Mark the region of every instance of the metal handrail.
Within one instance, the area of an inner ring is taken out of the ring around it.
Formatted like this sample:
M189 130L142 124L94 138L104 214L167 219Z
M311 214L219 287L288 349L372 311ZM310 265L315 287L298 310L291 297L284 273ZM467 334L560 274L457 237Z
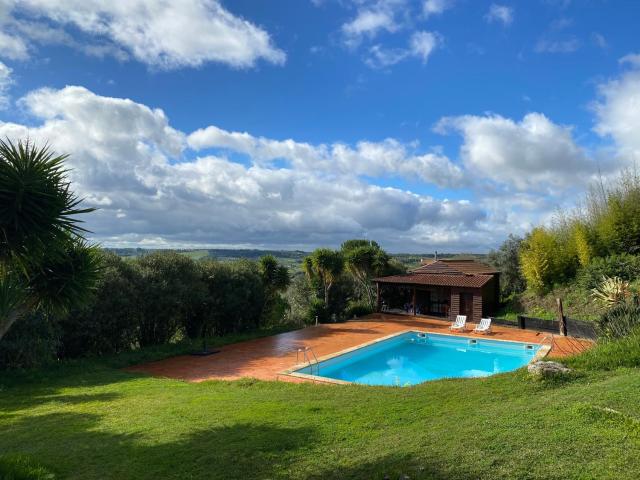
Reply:
M301 348L297 349L296 356L296 364L300 364L300 352L303 356L303 362L308 364L311 368L311 375L313 375L313 365L316 364L316 375L319 375L319 363L317 357L315 353L311 347L306 347L303 349ZM313 357L313 363L309 353L310 352Z

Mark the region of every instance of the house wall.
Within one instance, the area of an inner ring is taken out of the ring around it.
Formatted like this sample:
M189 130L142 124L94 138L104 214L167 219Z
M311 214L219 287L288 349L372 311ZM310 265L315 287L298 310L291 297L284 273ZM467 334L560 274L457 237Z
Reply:
M486 317L494 315L499 305L499 296L500 292L499 287L499 276L495 275L493 279L486 284L482 289L483 307L482 315Z
M473 297L473 301L472 314L471 318L467 318L467 321L475 323L479 323L483 313L483 294L481 288L466 288L452 287L451 292L451 302L450 317L451 321L455 320L456 316L460 314L460 295L463 293L470 293Z

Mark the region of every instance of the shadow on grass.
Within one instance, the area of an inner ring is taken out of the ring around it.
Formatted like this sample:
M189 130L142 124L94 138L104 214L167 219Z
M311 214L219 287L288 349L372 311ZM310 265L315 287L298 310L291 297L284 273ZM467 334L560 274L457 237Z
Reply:
M64 478L68 477L89 479L148 479L171 478L234 479L287 478L288 463L296 451L311 448L316 431L309 428L289 428L257 423L236 424L196 431L172 441L165 441L173 432L136 432L117 434L106 432L101 425L101 416L89 414L59 413L23 418L4 427L0 440L0 451L37 458L42 465Z
M455 469L447 471L406 454L393 454L365 461L342 458L339 464L330 464L313 441L319 433L312 427L283 427L256 422L235 424L196 431L180 436L157 428L118 434L104 429L99 415L89 414L60 413L23 418L11 424L0 437L0 450L15 455L24 455L38 460L39 464L62 478L105 479L221 479L227 480L299 478L307 480L354 479L425 479L470 478L464 475L456 477Z
M367 462L361 463L354 465L336 466L315 474L305 477L305 480L380 480L387 479L391 480L404 479L409 479L413 480L424 479L442 480L456 478L431 465L426 465L422 462L417 461L410 456L397 454L398 455L390 455ZM459 478L474 478L465 476Z
M46 393L27 396L15 396L1 402L3 413L22 410L27 410L44 404L53 403L64 406L67 405L77 405L98 402L107 402L114 401L122 396L116 393L103 393L70 395L56 395L54 390L44 390Z

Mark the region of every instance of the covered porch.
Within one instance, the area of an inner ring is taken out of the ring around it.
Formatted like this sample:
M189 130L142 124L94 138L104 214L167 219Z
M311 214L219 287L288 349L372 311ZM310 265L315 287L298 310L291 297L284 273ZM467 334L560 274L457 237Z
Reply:
M382 312L404 314L408 314L416 316L426 316L440 318L449 318L451 306L451 287L439 286L393 285L378 283L377 296L378 312Z

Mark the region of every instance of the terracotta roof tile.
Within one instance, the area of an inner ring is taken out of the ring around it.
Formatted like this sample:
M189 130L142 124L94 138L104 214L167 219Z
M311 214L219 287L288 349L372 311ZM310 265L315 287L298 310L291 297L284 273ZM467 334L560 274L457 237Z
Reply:
M374 279L375 282L383 283L404 284L415 284L440 286L463 287L480 288L490 281L494 277L491 275L485 275L481 274L477 275L451 274L435 273L435 274L411 272L407 274L383 277Z
M500 273L495 268L476 260L466 260L444 259L425 264L413 270L412 273L432 273L436 274L440 273L455 274L491 274Z

